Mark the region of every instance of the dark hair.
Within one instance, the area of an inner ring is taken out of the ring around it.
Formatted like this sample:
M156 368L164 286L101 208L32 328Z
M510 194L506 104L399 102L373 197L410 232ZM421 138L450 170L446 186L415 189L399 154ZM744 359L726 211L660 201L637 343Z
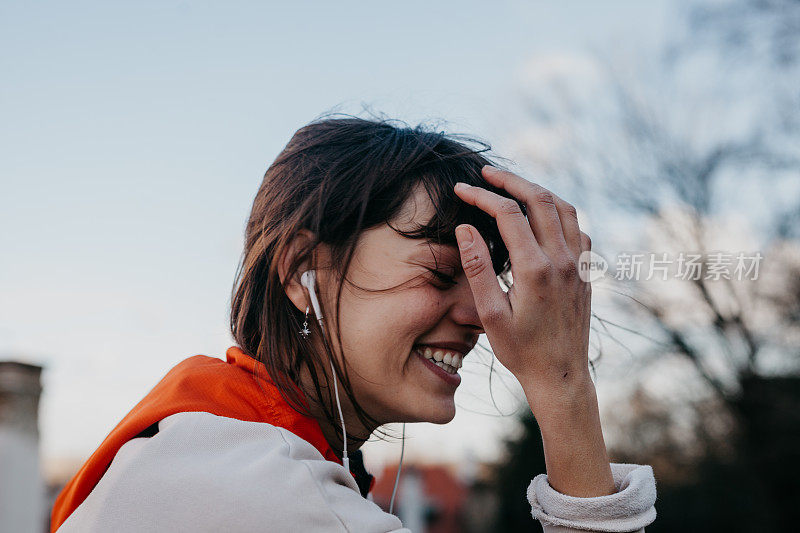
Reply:
M312 232L316 240L298 252L285 277L293 277L300 264L311 259L314 247L321 242L330 247L334 267L339 275L335 314L339 353L343 353L339 325L339 306L342 289L359 235L368 228L391 223L417 184L423 184L433 203L436 213L426 225L405 232L393 227L401 236L456 246L455 226L464 222L476 227L489 246L494 270L507 285L510 267L507 250L492 217L459 199L452 190L457 181L480 186L509 198L510 194L487 183L481 175L481 167L492 162L484 155L490 148L488 144L465 136L447 135L421 125L412 128L396 121L326 116L299 129L266 172L256 196L246 228L244 249L232 295L230 324L233 337L243 351L265 365L273 382L293 408L307 415L292 384L299 385L299 370L307 365L325 415L332 424L337 424L326 374L322 373L329 400L323 403L318 370L328 366L332 348L325 339L325 354L315 353L311 342L298 334L304 318L285 293L278 272L278 259L295 234L304 228ZM355 399L348 375L334 356L337 377L363 425L375 429L380 425ZM308 320L314 334L322 335L315 320ZM323 307L322 316L331 316Z

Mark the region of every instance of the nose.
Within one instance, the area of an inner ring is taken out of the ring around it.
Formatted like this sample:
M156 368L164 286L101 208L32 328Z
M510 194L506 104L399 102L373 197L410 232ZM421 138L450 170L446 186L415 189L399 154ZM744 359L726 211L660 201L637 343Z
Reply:
M477 335L485 333L477 309L474 297L468 281L462 273L458 282L453 288L453 304L451 310L452 319L458 324L470 328L475 335Z

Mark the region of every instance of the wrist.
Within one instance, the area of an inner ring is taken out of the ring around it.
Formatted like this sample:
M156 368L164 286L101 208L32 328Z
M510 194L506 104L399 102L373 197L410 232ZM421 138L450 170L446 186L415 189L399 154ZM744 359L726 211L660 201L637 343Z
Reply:
M534 415L541 425L542 421L546 414L552 414L556 418L573 414L586 413L587 407L597 408L596 390L587 367L587 370L564 372L549 378L533 378L520 381L527 400Z
M541 431L545 460L549 482L554 489L564 494L580 497L592 497L610 494L616 492L601 427L596 391L588 372L584 375L577 375L572 379L550 382L529 383L524 386L529 404Z

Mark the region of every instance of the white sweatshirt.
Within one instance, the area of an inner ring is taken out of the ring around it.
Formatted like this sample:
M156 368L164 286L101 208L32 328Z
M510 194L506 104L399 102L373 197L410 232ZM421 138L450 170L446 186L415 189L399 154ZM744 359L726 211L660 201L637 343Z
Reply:
M120 448L109 468L91 493L58 529L58 533L217 532L293 531L302 532L410 533L396 516L385 512L372 501L362 496L352 475L341 465L325 459L315 447L286 429L265 423L240 421L203 412L183 412L163 418L155 436L131 439ZM641 531L655 519L655 481L650 466L612 464L612 471L619 493L595 498L577 498L558 493L550 487L544 474L535 477L527 489L533 517L542 522L545 533L588 531L622 532Z

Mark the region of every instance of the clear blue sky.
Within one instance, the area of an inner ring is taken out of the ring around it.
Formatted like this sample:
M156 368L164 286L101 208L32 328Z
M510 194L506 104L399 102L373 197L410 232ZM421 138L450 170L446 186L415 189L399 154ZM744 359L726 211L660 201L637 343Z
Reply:
M559 53L618 42L643 43L662 34L668 14L667 1L651 2L284 2L13 2L0 3L0 314L0 356L45 365L41 415L44 456L87 455L126 412L176 362L197 352L221 357L231 342L227 329L227 306L249 207L265 169L297 128L328 109L357 112L363 103L402 120L446 119L450 129L477 135L491 141L506 134L506 118L517 113L517 74L532 54Z

